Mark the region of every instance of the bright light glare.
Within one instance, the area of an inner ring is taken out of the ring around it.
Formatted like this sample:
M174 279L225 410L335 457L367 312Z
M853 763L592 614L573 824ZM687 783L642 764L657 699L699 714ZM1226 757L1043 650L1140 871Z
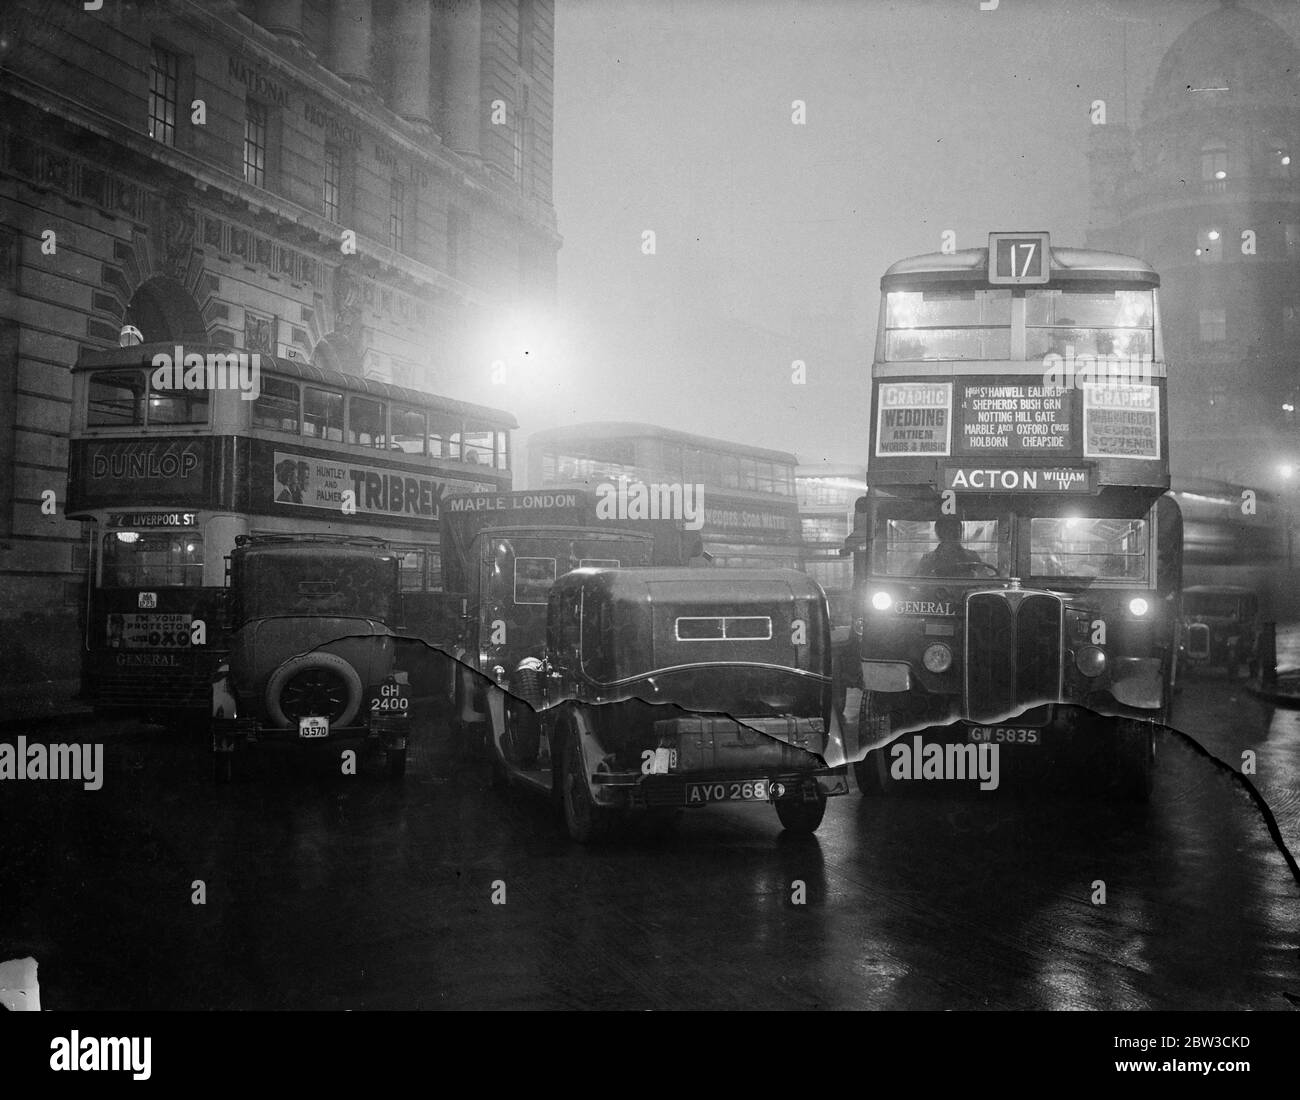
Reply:
M1220 238L1220 234L1218 230L1210 230L1207 235L1209 240L1216 241Z
M1144 598L1136 597L1130 601L1129 608L1130 612L1135 616L1140 617L1145 615L1149 608L1148 602Z
M872 604L875 609L882 611L889 609L893 602L892 597L888 592L882 591L878 591L872 595Z
M1278 474L1284 478L1291 478L1295 472L1294 466L1290 464L1283 464L1278 467Z

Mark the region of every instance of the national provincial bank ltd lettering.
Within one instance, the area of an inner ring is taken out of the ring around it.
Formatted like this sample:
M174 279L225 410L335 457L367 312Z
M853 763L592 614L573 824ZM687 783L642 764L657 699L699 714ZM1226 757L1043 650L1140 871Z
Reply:
M230 55L228 59L228 77L238 81L256 95L263 96L281 107L288 107L289 97L286 89L268 77L251 68L237 57Z

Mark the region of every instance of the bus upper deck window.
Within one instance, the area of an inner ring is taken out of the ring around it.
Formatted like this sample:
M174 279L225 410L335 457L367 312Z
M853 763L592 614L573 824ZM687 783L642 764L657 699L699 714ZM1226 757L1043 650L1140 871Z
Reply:
M209 417L209 392L205 389L183 390L159 389L151 385L148 398L147 421L150 426L162 425L205 424Z
M92 374L89 384L87 426L142 426L144 422L144 398L146 377L143 371L102 371Z
M336 442L343 442L343 393L336 391L328 391L307 386L304 397L304 435Z
M398 406L393 406L390 411L392 427L392 448L411 454L424 454L427 435L427 421L425 413L421 410Z
M1125 360L1149 358L1153 355L1154 314L1152 292L1148 290L1071 290L1039 289L1026 291L1026 356L1031 359L1053 354L1063 356L1116 356Z
M347 441L352 444L383 449L386 445L386 434L384 424L384 404L376 400L354 396L348 398L348 420Z
M495 433L470 431L464 433L463 439L464 451L462 461L469 463L484 465L494 465L494 439Z
M264 375L261 380L259 397L253 402L253 426L298 434L300 425L299 388L297 384L288 380Z
M886 295L885 359L891 361L962 360L974 359L1003 360L1010 358L1011 294L1010 289L984 290L945 290L891 291Z

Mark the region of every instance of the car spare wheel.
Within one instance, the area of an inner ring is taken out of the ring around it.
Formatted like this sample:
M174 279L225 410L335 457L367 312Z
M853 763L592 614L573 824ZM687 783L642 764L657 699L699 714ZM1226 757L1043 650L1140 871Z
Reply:
M274 724L282 728L295 727L300 718L308 716L325 716L332 726L347 726L354 720L363 701L363 685L357 672L347 660L333 653L319 652L295 656L278 667L268 681L265 695L268 714Z

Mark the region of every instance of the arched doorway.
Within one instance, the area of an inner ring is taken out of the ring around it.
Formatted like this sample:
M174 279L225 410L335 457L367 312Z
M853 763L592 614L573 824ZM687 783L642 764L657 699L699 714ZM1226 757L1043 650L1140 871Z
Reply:
M136 289L128 305L123 322L139 329L146 343L170 341L202 343L207 341L207 328L196 301L186 288L176 281L163 276L156 276L148 280Z

